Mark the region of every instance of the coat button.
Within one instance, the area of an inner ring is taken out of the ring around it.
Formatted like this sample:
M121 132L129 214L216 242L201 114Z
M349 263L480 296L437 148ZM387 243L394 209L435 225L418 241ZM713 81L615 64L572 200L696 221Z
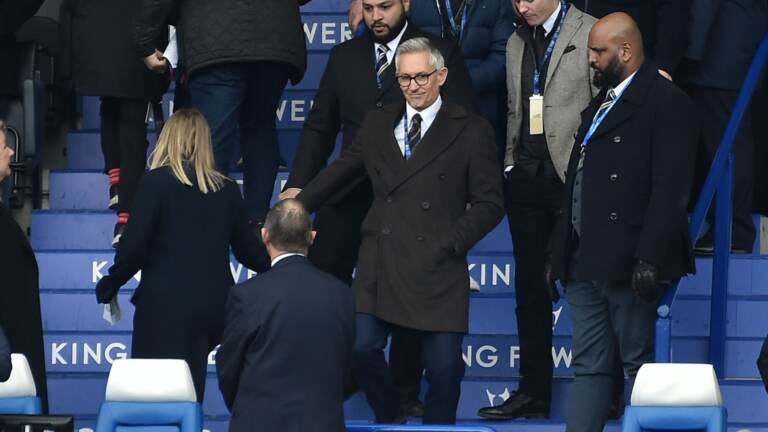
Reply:
M386 198L386 202L388 203L392 203L393 202L393 198L391 196L387 196Z
M617 173L616 175L615 173L609 176L611 182L615 182L617 181L619 177Z
M444 174L439 174L438 177L440 180L444 180L446 179L446 175Z
M426 239L422 236L420 235L416 237L416 240L420 242L422 242Z
M618 218L618 214L615 212L611 212L609 215L609 219L612 221L616 221Z
M616 136L613 138L613 142L616 143L620 143L622 139L621 136Z
M429 202L425 201L421 203L421 208L424 210L429 210L431 206Z
M389 235L391 232L389 228L388 227L384 227L383 229L382 227L381 233L384 235Z
M381 108L383 107L383 103L381 101L377 101L379 102L376 102L376 106L377 108Z

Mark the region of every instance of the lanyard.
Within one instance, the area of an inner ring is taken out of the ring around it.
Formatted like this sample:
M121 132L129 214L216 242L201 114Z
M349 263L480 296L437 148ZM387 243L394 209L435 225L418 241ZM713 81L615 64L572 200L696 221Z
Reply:
M553 35L541 61L535 64L533 83L534 95L541 95L541 76L540 67L548 62L553 52L555 45L560 34L563 22L564 22L568 7L568 4L561 0L561 17L558 22L556 29Z
M448 15L449 20L453 33L457 36L457 40L460 41L462 36L463 29L465 28L467 17L467 0L463 0L461 7L462 8L461 12L462 16L460 26L457 26L454 14L451 3L451 0L445 0L445 3Z
M404 157L407 161L411 156L411 151L409 139L409 125L408 123L407 108L405 112L404 112L402 120L403 120L404 140Z
M598 116L593 119L592 123L585 136L581 144L582 151L585 149L589 141L592 137L601 123L610 111L616 104L621 95L622 94L617 94L614 99L610 107ZM624 88L625 91L627 87L631 83L634 78L634 75Z

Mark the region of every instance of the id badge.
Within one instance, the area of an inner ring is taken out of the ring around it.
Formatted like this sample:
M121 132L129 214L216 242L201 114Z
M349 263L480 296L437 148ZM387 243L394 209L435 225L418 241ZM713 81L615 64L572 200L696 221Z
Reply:
M535 94L529 97L529 115L530 135L536 135L543 134L543 96Z

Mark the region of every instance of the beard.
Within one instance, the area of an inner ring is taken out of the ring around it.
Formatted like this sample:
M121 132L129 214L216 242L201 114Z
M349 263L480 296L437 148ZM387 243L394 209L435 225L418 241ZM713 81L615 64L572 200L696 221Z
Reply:
M593 68L595 72L593 80L594 85L599 88L611 88L616 86L622 82L621 78L623 69L619 61L618 56L614 56L606 67L602 70L594 66Z
M378 36L370 25L368 29L369 33L374 41L381 44L385 44L389 42L395 38L401 31L405 25L406 21L405 12L399 19L392 27L389 27L389 31L384 35Z

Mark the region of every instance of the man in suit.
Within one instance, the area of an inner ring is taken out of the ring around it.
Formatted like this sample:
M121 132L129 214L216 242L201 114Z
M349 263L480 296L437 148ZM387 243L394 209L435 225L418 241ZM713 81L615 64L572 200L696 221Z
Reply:
M282 198L293 197L325 166L334 149L337 135L343 126L342 151L348 149L368 110L380 110L386 105L403 101L403 96L396 83L395 72L392 62L396 48L401 43L414 37L426 37L440 50L451 72L443 88L443 94L446 99L474 110L474 92L469 74L458 45L418 29L405 18L410 5L410 0L365 0L363 14L369 30L362 36L336 46L332 50L311 110L300 135L299 146ZM316 221L318 236L309 253L310 262L350 284L361 241L360 225L373 200L370 183L365 174L353 179L319 208ZM421 414L418 398L422 372L418 339L406 332L397 332L394 338L391 359L396 381L403 392L403 403L413 408L412 415Z
M768 29L768 3L764 0L731 0L709 1L694 0L694 5L690 30L690 43L684 60L677 75L677 80L695 103L702 126L700 145L701 156L699 189L710 168L737 101L738 95L761 40ZM752 218L753 193L755 189L755 146L750 115L745 115L742 119L732 147L735 157L732 239L732 252L737 253L751 253L756 235L756 230ZM714 228L697 242L695 252L703 254L711 254L714 246ZM714 223L713 211L708 219L711 227Z
M272 269L234 287L228 299L223 340L216 357L219 386L232 416L230 431L252 431L256 425L263 431L300 431L341 432L345 430L343 408L343 369L338 366L350 361L354 338L354 300L348 286L312 266L305 257L314 237L310 215L297 200L284 200L268 212L261 234L272 261Z
M12 368L11 359L11 350L4 332L0 326L0 383L5 381L9 379Z
M546 257L546 247L561 209L565 174L573 145L573 137L580 123L580 112L585 109L597 91L592 85L592 76L587 59L587 38L596 19L559 0L543 0L525 1L515 0L513 4L519 16L525 21L509 39L506 51L507 90L508 96L507 142L505 161L505 202L512 239L516 270L515 275L516 313L520 350L520 383L516 392L500 406L482 408L477 415L492 419L513 419L519 417L549 417L553 367L551 354L552 338L552 302L558 302L558 291L550 291L542 278Z
M368 172L375 198L362 226L362 238L354 287L357 308L355 354L355 376L367 396L378 422L397 422L405 419L399 408L397 392L387 368L383 351L389 334L395 329L406 329L420 336L423 362L429 384L424 406L424 423L454 423L464 369L460 345L468 326L469 289L466 255L468 250L499 222L503 214L500 171L497 167L493 129L487 121L456 104L442 99L439 91L449 74L440 51L425 36L401 42L395 58L397 80L407 103L398 102L370 112L361 125L351 146L332 164L305 187L298 197L311 210L318 208L352 180Z
M611 13L622 12L629 14L637 23L643 38L646 56L656 64L660 73L667 78L672 80L683 57L688 43L688 29L689 15L692 9L692 0L640 0L636 1L618 0L573 0L573 4L583 11L597 18L601 18Z
M691 182L698 127L693 104L677 87L658 73L658 66L645 59L640 31L630 16L622 12L605 16L593 26L589 36L589 64L595 71L595 84L603 89L583 113L566 177L564 211L552 239L554 275L565 285L573 323L573 363L575 378L571 389L567 419L567 432L602 431L608 410L615 380L624 378L615 376L614 368L617 345L631 390L635 375L642 364L654 361L654 329L657 304L668 282L694 271L686 209Z

